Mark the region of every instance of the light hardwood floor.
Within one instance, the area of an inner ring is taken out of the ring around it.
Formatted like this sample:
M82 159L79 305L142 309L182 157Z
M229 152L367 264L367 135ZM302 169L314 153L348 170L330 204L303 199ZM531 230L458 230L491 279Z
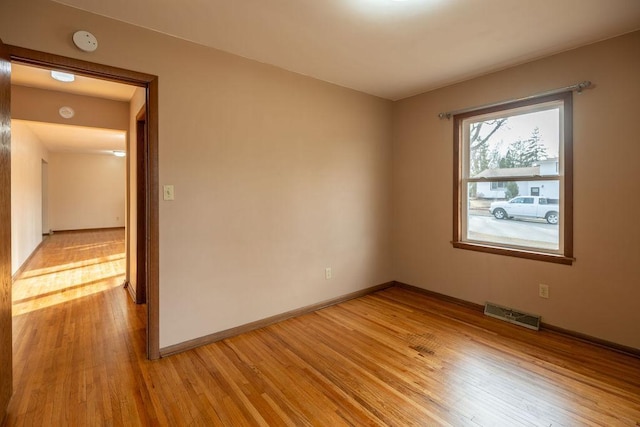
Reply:
M144 360L144 306L135 306L122 286L124 263L122 230L55 235L46 242L14 286L14 334L15 392L5 425L83 426L88 425L242 425L334 426L347 425L562 426L640 426L640 360L544 331L534 332L489 318L473 310L399 288L392 288L155 362Z

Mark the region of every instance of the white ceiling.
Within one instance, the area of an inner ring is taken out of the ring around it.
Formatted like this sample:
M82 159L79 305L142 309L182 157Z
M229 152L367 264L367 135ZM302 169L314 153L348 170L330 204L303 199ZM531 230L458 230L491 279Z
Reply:
M55 80L51 77L51 70L13 63L11 78L12 84L75 94L128 102L130 101L135 91L135 87L130 85L123 84L76 75L74 82L65 83Z
M381 97L395 100L562 51L640 29L640 0L292 0L54 0L61 3L188 40ZM109 38L105 35L98 43L109 44Z
M15 119L11 121L24 123L36 136L50 152L100 153L111 154L115 151L124 151L126 146L126 132L116 130L20 120ZM131 100L136 88L133 86L76 75L74 82L65 83L54 80L50 75L51 70L12 63L12 69L11 80L12 84L88 96L127 102Z
M12 122L18 122L27 126L45 146L51 152L66 152L103 154L112 154L113 151L124 151L126 146L126 132L117 130L48 123L19 120L14 119Z

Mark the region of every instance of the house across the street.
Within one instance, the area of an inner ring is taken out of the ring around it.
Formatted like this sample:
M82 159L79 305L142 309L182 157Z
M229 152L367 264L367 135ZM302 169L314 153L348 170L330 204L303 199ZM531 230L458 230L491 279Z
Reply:
M504 199L508 197L505 194L507 187L507 181L499 181L500 178L521 176L528 178L539 176L547 176L558 175L559 169L558 158L550 158L538 162L536 165L530 167L512 168L488 168L476 175L474 178L482 177L495 180L477 183L476 197L486 199ZM555 199L559 199L559 181L539 180L525 180L523 181L516 181L518 188L518 195L540 196Z

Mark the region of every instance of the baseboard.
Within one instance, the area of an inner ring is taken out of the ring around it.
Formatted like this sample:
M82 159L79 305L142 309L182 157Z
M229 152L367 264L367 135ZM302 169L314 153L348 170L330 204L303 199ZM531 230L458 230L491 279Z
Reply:
M306 314L353 299L361 297L394 286L418 293L446 302L458 305L479 312L484 312L484 306L479 304L411 285L396 281L392 281L318 303L225 330L181 343L165 347L160 349L160 357L166 357L248 332L265 327L284 320ZM542 322L541 329L585 342L614 351L635 357L640 359L640 350L577 332L565 329ZM127 287L131 293L132 286Z
M128 293L132 299L133 302L136 303L136 291L134 287L131 284L129 280L125 280L123 283L123 287L128 291Z
M640 358L640 349L630 347L605 340L581 333L569 330L546 323L542 322L540 326L544 330L569 337L594 345L638 358ZM482 312L484 311L484 306L482 305L453 297L400 282L394 281L394 286L402 288L419 293L447 302L462 306Z
M43 237L41 241L21 265L18 269L12 276L12 281L14 281L23 273L27 266L34 256L44 243L46 239L49 236L43 236Z
M638 349L598 338L585 334L569 330L542 322L541 324L541 328L557 334L562 335L600 347L635 357L640 359L640 349Z
M274 324L290 318L301 316L321 309L370 294L390 287L394 286L395 282L385 283L314 304L249 323L205 336L169 346L160 349L160 357L166 357L212 343L229 338Z
M462 306L476 311L484 312L484 306L482 305L471 302L450 296L411 285L405 283L394 281L394 286L402 288L425 295L447 302Z
M106 227L98 228L76 229L55 230L51 230L51 234L62 233L71 233L88 232L111 231L120 229L124 230L126 228L123 226L119 226L117 227Z

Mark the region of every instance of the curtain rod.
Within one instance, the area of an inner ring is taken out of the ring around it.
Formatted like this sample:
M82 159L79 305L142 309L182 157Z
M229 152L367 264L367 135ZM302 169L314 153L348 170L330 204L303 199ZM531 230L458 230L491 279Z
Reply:
M453 111L447 112L442 112L437 115L441 119L449 119L454 115L460 114L476 110L495 107L516 102L525 101L545 96L557 94L566 92L575 91L580 94L583 90L592 86L591 81L582 81L582 82L569 86L551 90L520 98L488 104Z

